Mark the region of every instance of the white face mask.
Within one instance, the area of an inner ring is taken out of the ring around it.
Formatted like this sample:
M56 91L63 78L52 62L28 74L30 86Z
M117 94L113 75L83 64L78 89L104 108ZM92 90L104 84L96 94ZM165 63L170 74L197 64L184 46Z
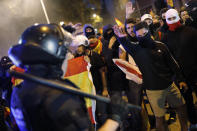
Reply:
M173 24L178 22L179 20L180 22L180 18L178 12L174 9L170 9L166 12L165 16L166 18L166 22L169 24Z

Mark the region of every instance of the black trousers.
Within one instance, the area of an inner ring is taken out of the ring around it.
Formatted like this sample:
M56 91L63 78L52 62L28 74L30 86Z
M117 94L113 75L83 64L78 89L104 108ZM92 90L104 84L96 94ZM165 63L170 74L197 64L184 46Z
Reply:
M189 87L189 89L184 93L182 90L181 92L186 102L187 110L188 114L188 118L191 124L197 124L197 112L194 105L193 100L192 92L195 91L197 95L197 86L195 85L196 84L190 81L187 81L187 83Z
M142 102L142 86L130 80L129 81L128 88L126 90L126 94L128 98L128 102L135 105L141 106ZM131 129L137 131L141 131L142 129L142 120L141 111L133 109L131 111L131 116L130 123Z

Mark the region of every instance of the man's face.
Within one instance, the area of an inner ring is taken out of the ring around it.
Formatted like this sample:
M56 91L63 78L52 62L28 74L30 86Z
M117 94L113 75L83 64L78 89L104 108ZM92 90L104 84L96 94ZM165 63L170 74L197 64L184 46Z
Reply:
M90 28L86 28L86 32L91 32L94 31Z
M85 48L82 46L78 46L77 49L77 54L81 55L82 54L85 52Z
M165 14L166 13L162 13L162 19L166 19Z
M145 22L149 25L153 23L153 21L152 20L148 18L149 19L145 19Z
M136 31L136 36L139 37L143 37L148 33L148 29L144 28L142 28Z
M129 35L133 37L135 36L134 32L133 31L134 24L133 23L129 23L126 25L126 29Z
M189 18L188 12L186 11L182 11L181 13L181 17L183 21L184 21Z

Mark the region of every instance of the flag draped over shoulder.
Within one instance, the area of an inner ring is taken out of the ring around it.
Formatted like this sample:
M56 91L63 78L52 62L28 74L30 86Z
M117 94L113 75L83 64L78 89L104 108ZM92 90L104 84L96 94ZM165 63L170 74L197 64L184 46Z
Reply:
M92 50L95 52L99 54L101 54L102 50L102 44L101 40L98 40L97 44L96 44L94 49ZM91 45L90 46L91 48Z
M93 85L91 73L89 71L90 64L89 64L85 61L83 56L79 57L68 60L68 63L66 73L64 76L65 79L69 79L71 81L83 91L90 94L96 94L94 85ZM85 98L86 106L88 110L89 115L92 123L95 124L95 113L96 105L95 101L87 98Z
M12 77L11 81L14 87L15 86L16 86L22 83L23 81L23 79L19 79L19 78ZM10 70L11 70L24 73L25 71L25 70L21 68L14 65L11 67L10 66Z

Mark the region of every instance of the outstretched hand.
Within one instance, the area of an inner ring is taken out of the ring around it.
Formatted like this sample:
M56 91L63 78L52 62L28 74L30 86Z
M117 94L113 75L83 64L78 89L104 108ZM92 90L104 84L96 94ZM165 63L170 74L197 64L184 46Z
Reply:
M135 11L135 7L134 9L133 6L132 2L127 2L126 5L126 18L130 18L128 17Z
M123 38L121 37L126 37L127 35L125 32L123 27L118 27L120 26L116 25L113 27L114 32L118 37Z

